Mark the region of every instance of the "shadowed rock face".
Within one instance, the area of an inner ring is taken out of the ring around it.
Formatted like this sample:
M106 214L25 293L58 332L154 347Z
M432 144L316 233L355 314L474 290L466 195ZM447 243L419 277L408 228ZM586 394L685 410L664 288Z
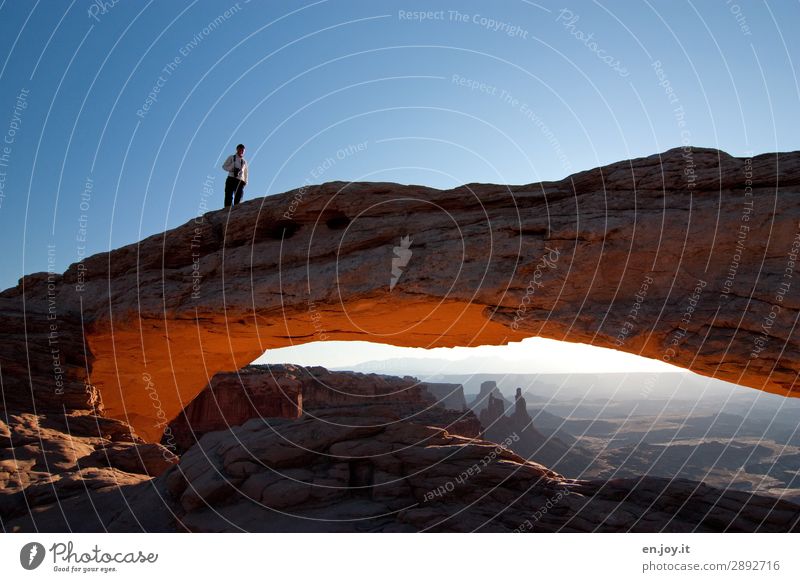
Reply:
M800 153L766 154L746 161L712 149L676 150L576 174L559 182L515 186L472 184L445 191L413 185L333 182L251 201L231 209L212 212L175 229L71 266L64 275L35 274L0 295L0 321L5 331L0 360L5 397L17 410L101 410L108 416L128 420L145 440L158 441L165 427L218 371L240 369L268 349L322 339L378 341L395 345L425 347L500 344L536 335L609 347L664 360L706 375L785 395L794 395L800 348L794 326L800 304L795 269L800 202Z
M253 419L238 427L207 433L174 465L154 479L122 470L82 464L94 457L88 442L80 441L82 459L65 459L63 472L45 479L40 469L39 481L14 496L0 488L0 523L6 531L129 531L396 532L400 531L643 532L788 532L800 529L800 505L740 491L718 489L684 479L642 478L602 480L570 480L536 463L522 459L501 444L463 436L445 429L449 415L409 418L406 407L393 402L326 408L299 419ZM63 443L64 434L47 445Z
M152 477L161 474L179 460L172 452L156 443L145 443L133 433L131 427L120 421L88 413L8 414L7 410L0 422L0 531L47 531L54 532L77 531L103 531L104 526L126 503L125 488L150 482Z
M681 479L638 478L588 481L568 479L493 442L460 436L438 426L398 417L394 406L368 406L369 411L340 408L321 411L318 417L298 420L251 421L236 429L206 434L182 459L180 463L158 478L156 487L167 501L179 527L192 531L349 531L382 532L413 531L628 532L797 531L800 526L800 505L739 491L723 490ZM143 507L133 506L132 512L143 512Z
M167 447L141 441L124 422L87 413L41 415L11 414L0 426L0 526L4 532L89 531L395 531L683 531L798 531L800 505L739 491L717 489L683 479L640 478L601 480L571 480L537 463L539 448L528 461L511 451L508 446L531 445L530 421L521 398L510 422L521 437L517 440L500 435L495 443L478 437L480 426L472 412L445 410L413 379L282 365L246 368L238 374L219 374L196 400L204 405L187 408L184 419L171 422L170 433L178 439L198 436L178 460ZM285 390L289 407L275 406L274 395ZM199 430L187 433L186 419L198 423ZM298 402L311 403L298 418ZM214 415L208 399L220 403Z
M319 366L306 367L289 364L277 365L250 365L236 372L220 373L214 376L209 384L167 427L161 441L164 446L181 453L186 451L208 432L228 430L254 418L274 418L297 419L305 413L313 418L321 410L350 407L355 415L362 408L366 419L370 416L370 406L378 402L392 405L399 414L419 422L425 419L431 420L458 434L469 437L477 437L481 431L480 423L472 413L457 407L446 410L453 399L452 395L460 385L423 383L409 376L402 378L386 375L331 371Z

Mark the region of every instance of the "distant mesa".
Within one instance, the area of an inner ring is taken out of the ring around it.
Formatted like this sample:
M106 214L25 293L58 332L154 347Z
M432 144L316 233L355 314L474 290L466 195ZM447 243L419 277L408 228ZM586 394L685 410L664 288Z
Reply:
M480 392L470 404L470 407L475 413L480 415L482 411L491 405L499 407L504 411L511 407L511 403L503 396L497 385L496 381L490 380L481 383ZM493 405L493 401L496 401Z
M482 436L488 440L495 442L509 441L509 448L522 457L533 460L569 476L580 476L595 463L595 456L572 443L568 444L556 436L545 436L534 426L534 422L527 409L527 404L520 387L516 389L514 405L510 407L502 396L498 397L499 392L494 381L482 383L481 392L486 394L485 400L479 402L480 396L475 400L484 406L478 413L483 432Z

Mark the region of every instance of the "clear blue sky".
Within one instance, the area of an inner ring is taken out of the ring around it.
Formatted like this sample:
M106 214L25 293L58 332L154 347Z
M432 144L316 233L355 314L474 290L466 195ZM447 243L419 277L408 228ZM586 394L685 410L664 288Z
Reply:
M397 2L332 0L316 2L186 2L114 0L91 2L4 0L0 6L0 134L13 142L1 144L0 188L1 288L13 285L22 274L47 269L49 244L58 272L85 254L108 250L183 223L199 213L206 176L215 176L209 207L221 207L224 176L218 166L238 142L245 142L252 172L245 198L278 193L304 184L336 180L386 180L447 188L469 182L528 183L682 145L674 108L683 106L687 136L694 145L721 148L733 154L800 149L800 126L798 82L800 4L796 2L566 2ZM677 100L672 104L651 63L658 60ZM419 10L438 11L422 22L409 14ZM363 143L361 151L337 156L340 149ZM148 111L143 110L154 87L159 89ZM315 170L329 157L335 162Z

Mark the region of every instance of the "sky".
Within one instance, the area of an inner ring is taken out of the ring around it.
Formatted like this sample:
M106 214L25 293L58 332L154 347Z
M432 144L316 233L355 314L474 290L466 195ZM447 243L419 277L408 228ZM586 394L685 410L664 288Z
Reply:
M316 365L332 368L346 368L367 363L363 371L395 373L395 370L411 369L413 373L440 374L468 374L491 373L515 374L590 373L658 373L681 372L685 370L658 360L641 357L616 350L537 337L533 337L501 346L489 346L442 348L403 348L362 341L338 341L314 342L266 351L254 364L274 364L289 363L307 366ZM409 358L413 361L397 361L398 358Z
M392 181L448 188L471 182L523 184L556 179L603 164L651 154L686 144L719 148L737 156L800 149L800 89L796 67L800 44L794 29L800 20L800 2L658 1L629 2L427 1L322 0L314 2L246 1L0 0L0 244L0 288L12 287L23 274L51 269L62 271L81 258L140 240L222 205L224 177L220 164L239 142L246 144L251 173L244 199L273 195L306 184L338 180Z

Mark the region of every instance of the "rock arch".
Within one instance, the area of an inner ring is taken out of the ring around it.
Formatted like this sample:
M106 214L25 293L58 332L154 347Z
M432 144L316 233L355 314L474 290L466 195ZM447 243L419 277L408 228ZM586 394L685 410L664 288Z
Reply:
M717 150L684 148L579 173L560 181L516 186L471 183L451 190L387 183L329 183L297 189L198 217L182 226L70 266L63 275L40 273L24 277L18 286L0 294L0 306L7 339L0 361L6 407L49 409L102 407L107 415L128 420L142 436L157 440L163 427L218 371L239 369L268 349L321 339L378 341L395 345L428 347L500 344L536 335L609 347L671 362L695 372L794 397L800 349L795 325L800 314L800 278L795 263L800 245L800 153L766 154L751 159L735 158Z

